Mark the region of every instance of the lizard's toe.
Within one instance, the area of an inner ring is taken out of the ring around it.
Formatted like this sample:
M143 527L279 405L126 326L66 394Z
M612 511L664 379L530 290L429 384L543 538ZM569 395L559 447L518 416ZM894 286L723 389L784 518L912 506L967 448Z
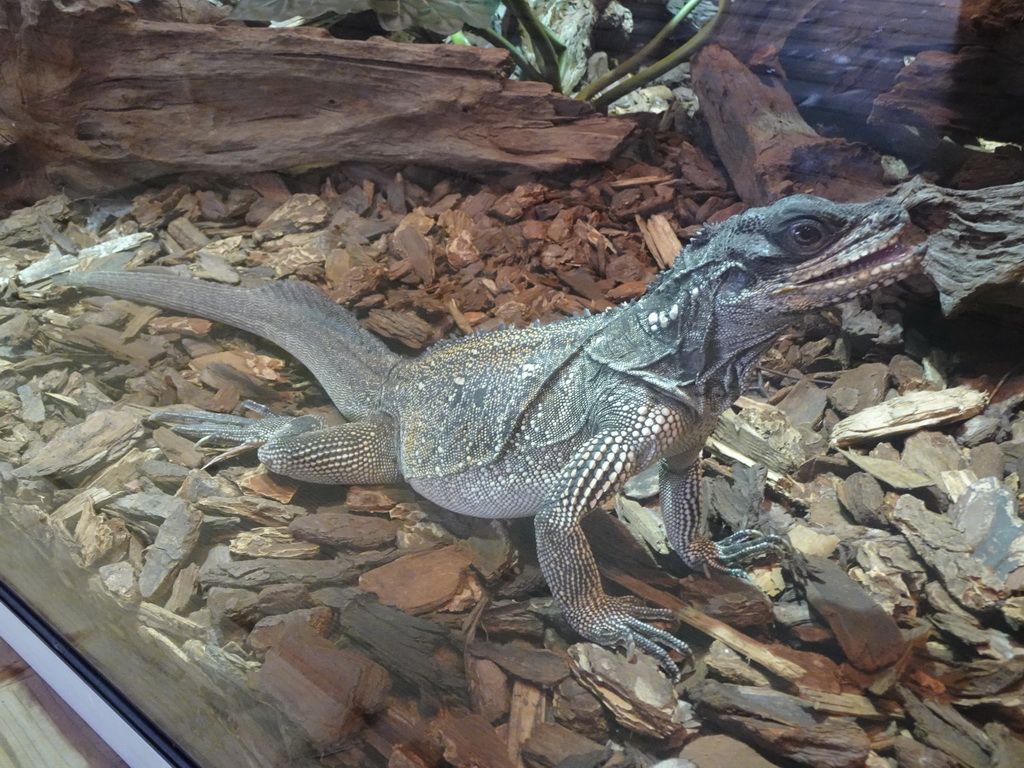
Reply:
M680 671L676 662L669 655L669 651L675 651L687 660L693 654L687 644L668 632L651 625L647 621L675 621L674 615L669 610L648 606L633 596L621 597L607 597L595 616L578 629L583 636L602 645L624 647L630 654L635 649L654 657L665 672L675 681L680 678Z
M685 550L679 553L687 566L696 571L709 575L714 572L724 573L740 579L749 580L747 572L736 565L770 553L780 553L785 555L791 551L788 542L780 536L768 535L752 529L743 529L716 543L706 537L698 537L690 541Z
M717 542L716 546L720 560L729 564L754 558L765 554L779 552L785 553L789 548L788 542L780 536L767 534L751 529L743 529Z
M187 411L162 411L151 414L150 419L168 427L173 431L194 438L200 438L202 442L214 440L232 443L243 443L248 441L251 435L254 420L236 415L196 410Z
M246 401L243 405L256 412L262 414L262 418L254 419L236 415L197 410L183 411L162 411L151 414L151 419L166 425L175 432L198 439L199 444L211 441L235 445L246 448L257 447L273 439L298 435L323 426L322 420L315 416L274 416L268 408Z

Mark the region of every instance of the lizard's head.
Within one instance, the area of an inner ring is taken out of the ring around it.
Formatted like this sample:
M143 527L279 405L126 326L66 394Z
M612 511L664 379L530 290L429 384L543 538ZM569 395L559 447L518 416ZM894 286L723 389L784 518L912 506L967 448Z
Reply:
M687 266L717 281L719 300L728 300L724 293L736 292L737 299L766 307L775 313L801 312L830 306L902 279L916 269L923 251L906 241L909 216L896 202L884 198L866 203L840 204L809 195L793 195L765 208L752 209L698 235L683 256Z
M653 381L695 382L699 386L711 385L729 392L739 392L745 375L760 354L797 315L844 301L907 276L918 264L922 250L908 243L909 217L897 203L884 199L861 204L836 204L814 196L798 195L733 217L698 234L634 306L617 315L587 347L593 360Z

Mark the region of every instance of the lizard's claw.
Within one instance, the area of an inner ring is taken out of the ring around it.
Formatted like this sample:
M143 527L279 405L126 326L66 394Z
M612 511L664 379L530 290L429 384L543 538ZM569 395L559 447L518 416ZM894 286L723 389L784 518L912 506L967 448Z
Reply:
M746 571L735 565L771 553L780 553L785 556L792 551L788 541L781 536L765 534L753 529L743 529L717 542L713 541L706 537L698 537L689 542L687 548L681 555L687 566L696 571L709 575L714 572L724 573L740 579L750 580Z
M175 432L197 439L197 445L212 442L237 446L217 457L210 464L253 448L258 448L272 439L298 435L323 427L324 423L320 417L309 415L296 417L274 415L268 407L249 401L244 401L245 407L262 415L262 418L254 419L236 415L197 410L187 411L162 411L151 414L150 419L166 425Z
M619 646L625 648L628 656L633 656L637 650L654 657L673 681L678 681L681 675L678 665L669 655L668 651L675 651L688 660L693 655L687 644L673 635L646 622L649 621L675 621L672 611L648 606L633 596L615 597L605 595L596 610L587 612L586 620L581 621L570 619L570 623L587 639L606 646Z

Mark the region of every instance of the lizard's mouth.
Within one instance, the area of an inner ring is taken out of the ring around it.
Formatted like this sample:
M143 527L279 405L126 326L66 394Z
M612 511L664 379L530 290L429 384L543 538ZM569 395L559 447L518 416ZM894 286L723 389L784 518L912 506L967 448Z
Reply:
M803 265L789 273L787 281L773 291L776 295L789 294L788 298L803 298L810 304L834 304L891 284L911 274L917 267L923 255L923 248L903 242L900 231L884 240L864 244L855 250L839 247L825 257Z

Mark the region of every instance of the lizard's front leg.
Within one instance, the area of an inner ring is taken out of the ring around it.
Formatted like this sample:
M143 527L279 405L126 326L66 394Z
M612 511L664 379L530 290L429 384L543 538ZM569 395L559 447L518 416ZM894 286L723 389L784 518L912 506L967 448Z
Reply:
M680 671L664 649L674 650L687 657L691 655L688 646L676 637L647 623L651 620L672 620L671 611L646 606L634 597L611 597L603 591L597 566L581 525L582 519L604 499L619 490L624 482L638 468L638 446L629 439L633 429L609 430L589 440L575 455L562 472L557 491L536 519L536 536L541 569L554 596L571 626L586 639L608 646L624 646L630 652L635 648L654 656L673 678L678 678Z
M264 416L258 419L204 411L170 411L155 413L152 418L171 427L174 431L200 439L200 443L210 440L232 444L243 450L256 447L259 459L272 471L298 480L332 484L385 484L399 481L396 431L392 422L386 418L342 424L330 427L319 417L310 415L296 417L275 415L266 407L247 401L245 406Z
M662 510L669 542L687 566L708 576L713 571L726 573L739 578L748 579L747 572L735 566L741 562L766 553L786 548L786 542L780 537L749 529L739 531L715 543L703 533L704 521L702 514L700 496L701 465L699 455L693 460L680 460L678 456L661 460L659 476Z

